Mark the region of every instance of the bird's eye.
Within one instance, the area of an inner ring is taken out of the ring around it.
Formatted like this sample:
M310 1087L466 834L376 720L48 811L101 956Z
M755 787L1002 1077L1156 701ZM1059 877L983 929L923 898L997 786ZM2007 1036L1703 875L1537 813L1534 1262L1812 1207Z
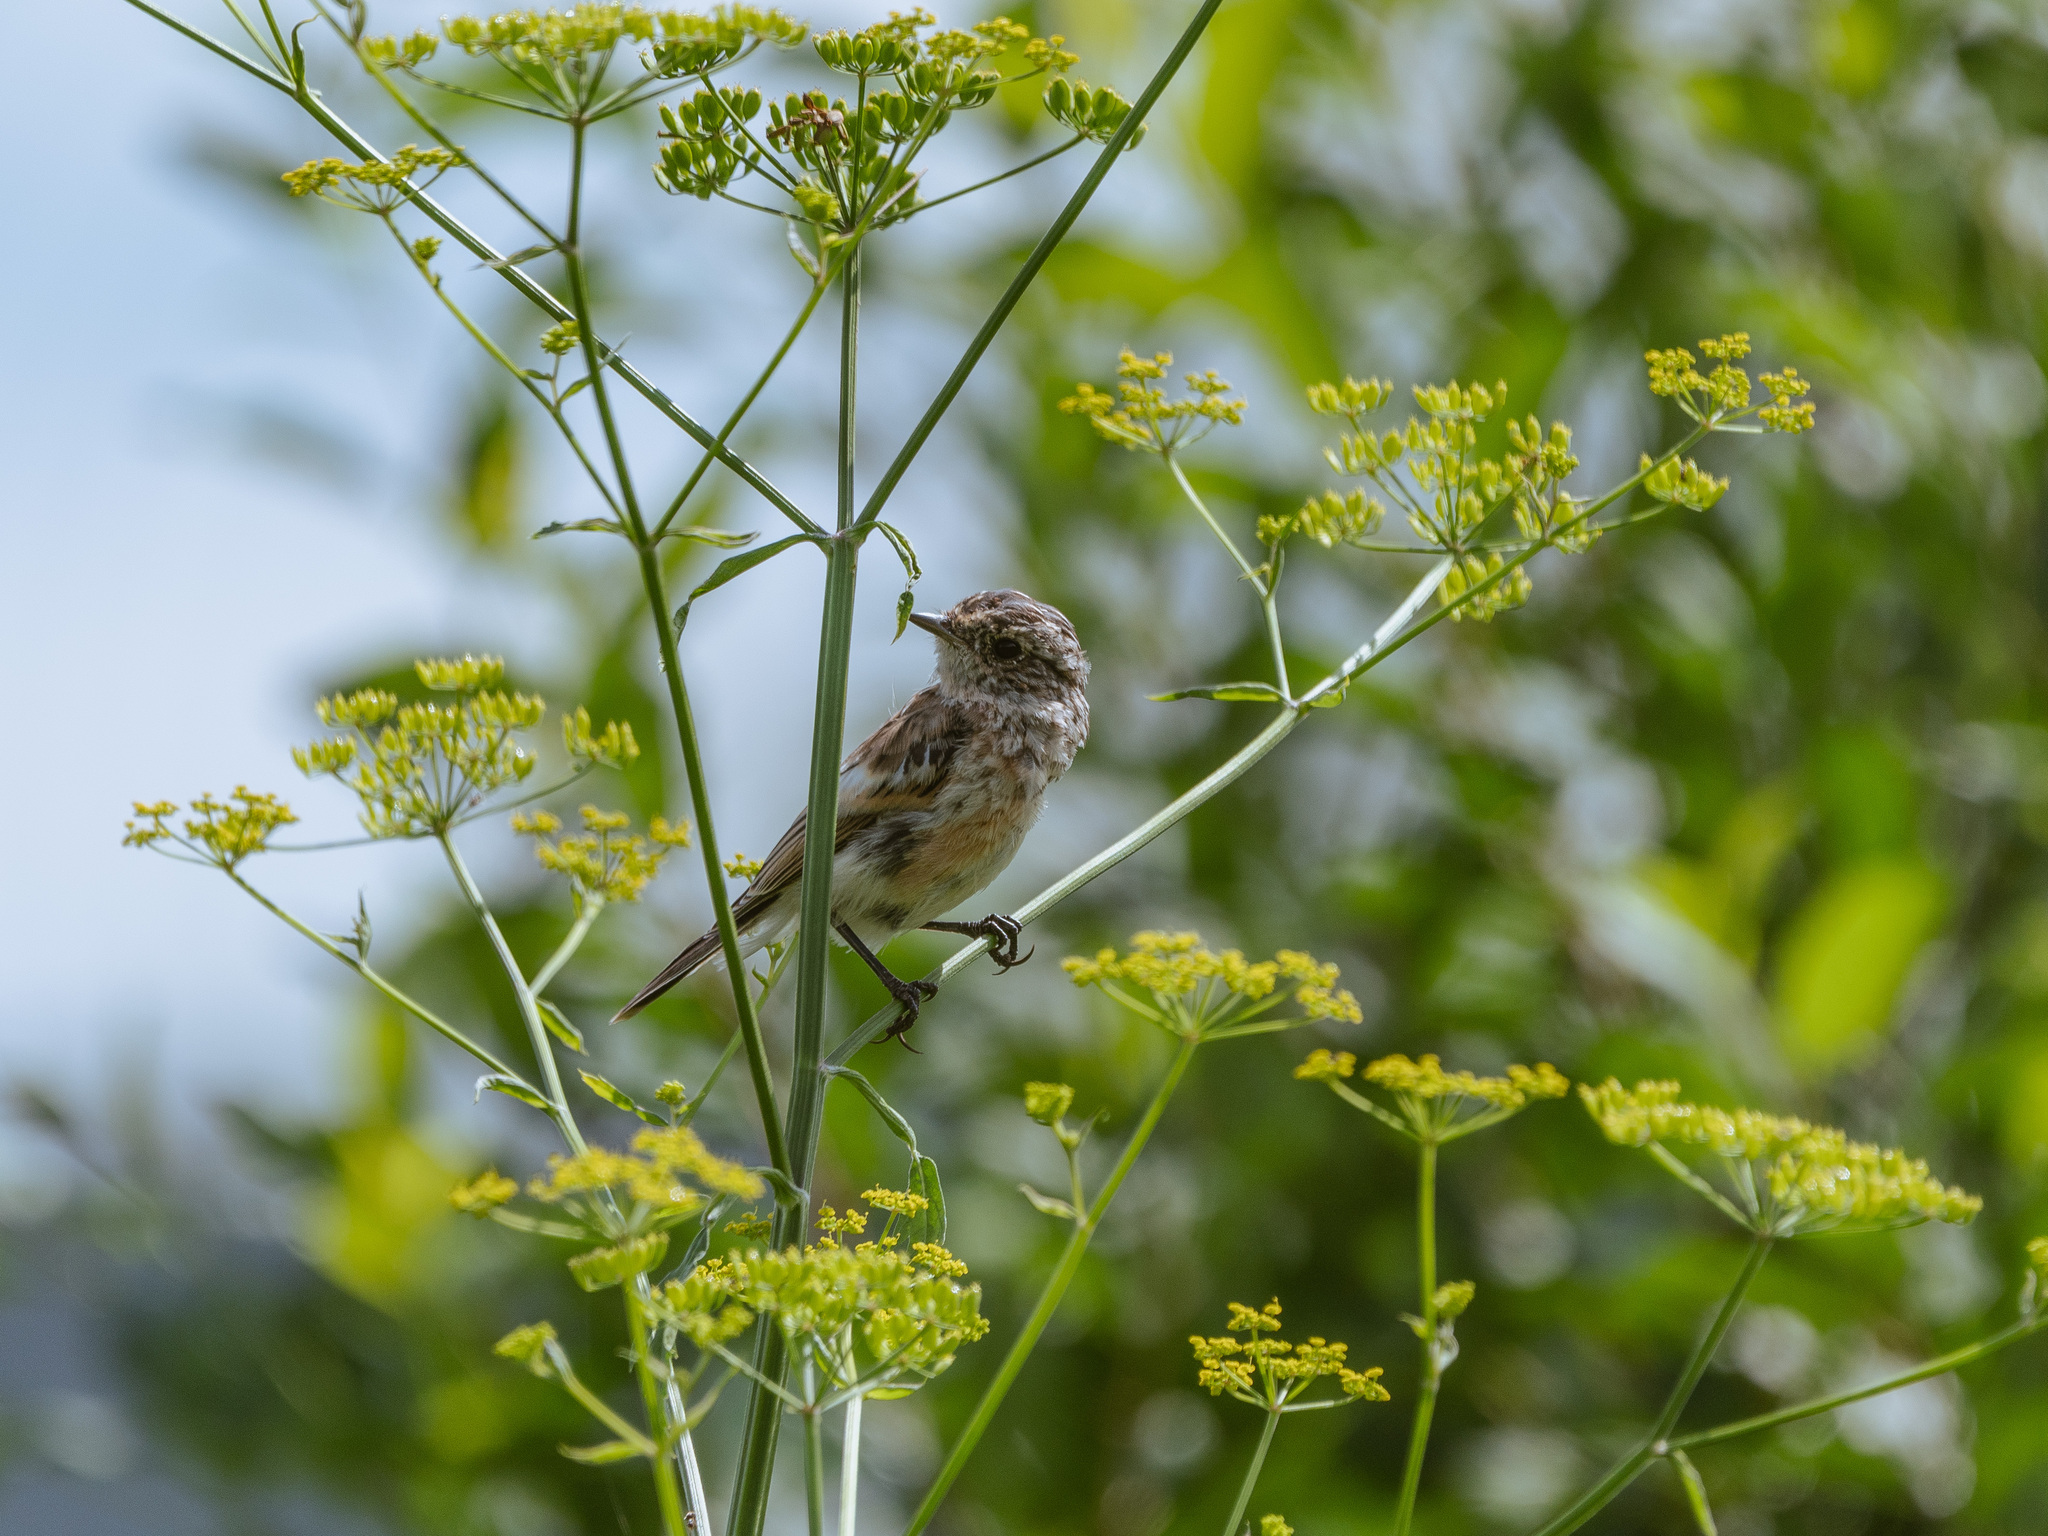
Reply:
M1004 637L994 641L990 648L991 656L1000 661L1014 661L1022 655L1023 647L1016 639Z

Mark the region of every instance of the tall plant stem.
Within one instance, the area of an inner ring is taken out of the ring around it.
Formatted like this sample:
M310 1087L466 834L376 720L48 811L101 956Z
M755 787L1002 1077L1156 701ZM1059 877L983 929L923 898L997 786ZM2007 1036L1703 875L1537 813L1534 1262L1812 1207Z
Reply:
M832 870L858 548L850 532L854 516L854 475L860 261L857 247L842 266L838 447L838 534L829 542L816 686L797 944L794 1042L785 1138L792 1160L790 1176L801 1190L809 1187L821 1122L825 1076L821 1068L824 1010L828 983ZM731 1536L756 1536L763 1524L781 1411L758 1380L749 1396L743 1445L728 1523ZM764 1328L757 1338L754 1369L765 1381L780 1382L788 1364L780 1332ZM808 1221L808 1198L777 1209L772 1239L777 1248L800 1242Z
M807 1525L809 1536L825 1536L825 1471L821 1416L815 1408L804 1413L804 1464L806 1488Z
M944 1498L985 1433L1076 1275L1094 1234L1119 1189L1145 1147L1182 1080L1201 1041L1184 1037L1167 1072L1100 1191L1075 1227L1034 1306L966 1425L961 1430L932 1484L905 1529L904 1536L916 1536L930 1523Z
M563 248L574 317L596 407L612 462L623 514L635 549L641 582L655 627L662 668L676 722L701 855L740 1033L744 1043L771 1164L788 1176L790 1167L763 1034L749 986L724 878L701 750L668 607L656 541L649 535L610 400L592 321L586 270L580 246L583 156L586 128L574 124L569 216Z
M856 1536L863 1396L856 1393L846 1405L842 1446L839 1522L838 1536Z
M1268 1410L1265 1424L1241 1485L1233 1510L1223 1528L1223 1536L1234 1536L1244 1525L1251 1498L1281 1417L1279 1410Z
M549 1114L573 1152L583 1152L586 1145L568 1104L551 1043L532 990L495 917L449 835L444 831L436 836L461 891L484 930L514 992L517 1007L526 1027L543 1078L543 1091L550 1103Z
M1744 1266L1726 1297L1713 1322L1687 1362L1655 1425L1639 1446L1569 1508L1541 1527L1535 1536L1565 1536L1581 1527L1636 1479L1648 1465L1668 1450L1668 1437L1726 1333L1773 1245L1770 1235L1755 1235Z
M1278 553L1274 554L1270 574L1263 576L1248 560L1190 483L1177 457L1169 452L1162 454L1162 459L1179 488L1239 568L1242 578L1252 585L1260 604L1277 685L1282 699L1293 702L1277 606Z
M1396 1515L1394 1536L1409 1536L1442 1372L1437 1345L1435 1186L1438 1145L1431 1139L1419 1144L1418 1187L1418 1264L1421 1298L1422 1366Z
M622 1289L635 1372L647 1420L658 1452L650 1460L664 1536L689 1536L690 1529L677 1477L677 1469L669 1448L671 1428L662 1385L652 1365L652 1328L645 1308L649 1287L645 1275L640 1275Z

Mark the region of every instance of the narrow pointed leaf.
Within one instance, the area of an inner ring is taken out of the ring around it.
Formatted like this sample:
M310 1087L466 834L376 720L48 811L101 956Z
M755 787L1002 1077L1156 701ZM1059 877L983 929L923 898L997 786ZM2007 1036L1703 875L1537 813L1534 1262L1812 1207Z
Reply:
M1028 1184L1019 1184L1019 1189L1036 1209L1042 1213L1068 1220L1075 1220L1076 1212L1068 1201L1044 1194Z
M1230 702L1245 701L1286 702L1280 692L1271 685L1257 682L1237 682L1226 684L1185 689L1146 697L1153 701L1164 702L1193 698Z
M554 1003L544 999L536 999L538 1008L549 1033L568 1048L580 1055L587 1053L583 1037L580 1031Z
M588 1072L579 1072L580 1077L593 1093L615 1107L633 1114L650 1125L664 1126L668 1124L666 1117L638 1105L629 1095L601 1076Z
M638 1447L624 1440L614 1440L590 1446L558 1445L559 1454L583 1465L604 1465L636 1458L644 1454Z
M731 557L720 563L706 580L695 588L675 612L673 621L679 634L686 623L691 606L698 599L795 545L808 543L822 546L829 539L829 535L801 533L788 536Z
M503 1074L487 1074L478 1078L475 1087L475 1098L479 1099L482 1092L487 1090L499 1093L544 1110L551 1110L551 1104L541 1093L519 1079Z
M914 1130L904 1116L890 1105L871 1081L855 1069L843 1067L827 1068L830 1076L846 1081L858 1090L897 1138L902 1141L914 1157L918 1157L918 1147Z
M758 533L723 530L690 525L667 529L661 534L661 539L678 539L706 544L721 548L734 549L743 547L759 537Z

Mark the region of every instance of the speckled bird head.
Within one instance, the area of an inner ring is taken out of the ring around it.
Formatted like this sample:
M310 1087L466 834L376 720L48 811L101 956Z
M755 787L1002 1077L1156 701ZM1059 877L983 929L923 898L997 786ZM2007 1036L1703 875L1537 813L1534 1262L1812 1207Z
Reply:
M1059 610L1012 589L977 593L962 600L942 614L913 614L910 621L938 637L937 668L939 685L947 695L984 697L994 701L1078 708L1085 733L1085 687L1091 666L1071 623Z

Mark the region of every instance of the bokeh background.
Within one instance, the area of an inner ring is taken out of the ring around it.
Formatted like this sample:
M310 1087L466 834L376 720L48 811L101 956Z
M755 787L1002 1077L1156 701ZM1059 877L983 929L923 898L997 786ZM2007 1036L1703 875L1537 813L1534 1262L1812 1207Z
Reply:
M863 1059L936 1156L1000 1341L1029 1304L1060 1236L1013 1191L1057 1167L1016 1097L1028 1077L1070 1080L1112 1146L1162 1067L1163 1045L1091 1006L1049 962L1145 926L1187 925L1251 951L1300 946L1340 961L1368 1016L1326 1042L1365 1055L1435 1050L1460 1067L1547 1058L1575 1077L1677 1075L1702 1096L1796 1111L1917 1152L1988 1202L1975 1227L1792 1244L1776 1257L1692 1411L1701 1424L1877 1374L2008 1318L2022 1240L2048 1227L2048 718L2040 605L2048 175L2048 15L2036 4L1234 0L895 503L938 604L982 585L1022 585L1068 610L1096 657L1096 736L996 900L1014 902L1191 782L1257 727L1255 706L1145 703L1146 692L1258 672L1255 612L1152 466L1098 444L1054 404L1125 342L1219 369L1252 399L1246 425L1202 450L1203 486L1240 522L1324 484L1299 385L1335 373L1512 380L1517 405L1576 425L1586 488L1612 481L1674 428L1641 386L1641 351L1737 328L1817 380L1814 438L1710 444L1726 500L1540 564L1526 611L1432 632L1197 816L1044 923L1034 966L956 981L903 1052ZM575 1415L487 1353L506 1326L546 1314L596 1362L619 1343L549 1257L445 1205L454 1178L545 1152L510 1106L470 1104L469 1073L220 882L117 849L127 799L296 782L284 749L311 733L310 697L448 649L503 650L521 682L634 722L648 755L609 795L641 813L680 807L642 614L617 552L525 537L585 503L557 455L366 224L286 200L276 172L329 147L281 101L113 3L31 9L5 113L14 293L4 640L16 714L2 1070L17 1092L0 1181L0 1526L19 1531L597 1533L646 1527L640 1478L557 1459ZM1277 1293L1299 1323L1385 1365L1398 1404L1289 1423L1256 1502L1310 1536L1386 1529L1412 1385L1410 1161L1378 1128L1288 1075L1303 1039L1220 1047L1202 1059L944 1519L954 1533L1196 1533L1222 1521L1257 1423L1195 1391L1185 1335ZM1526 1530L1629 1440L1739 1262L1739 1240L1564 1103L1457 1146L1445 1168L1445 1271L1480 1283L1443 1405L1418 1528L1434 1536ZM2022 1536L2048 1507L2048 1383L2039 1343L1854 1411L1700 1457L1726 1536ZM646 369L715 420L802 296L773 225L655 192L646 119L607 137L597 184L604 310ZM686 642L728 848L764 850L802 795L817 571L794 554L703 605ZM1079 165L1068 162L873 247L862 441L889 452ZM423 996L513 1038L483 947L427 860L383 850L264 861L267 887L332 928L366 897L381 962ZM711 987L614 1031L597 1022L705 911L681 869L602 929L559 992L619 1081L699 1080L728 1030ZM896 1530L1001 1349L992 1340L928 1393L869 1413L867 1531ZM818 327L742 445L802 499L829 492L830 326ZM1299 560L1287 599L1302 666L1348 651L1401 588L1397 562L1356 555ZM1086 75L1135 93L1187 6L1049 2L1011 12L1073 40ZM923 643L888 644L896 572L877 554L860 609L850 728L862 731L923 681ZM567 905L509 841L480 826L473 849L523 951L550 944ZM896 1174L895 1147L854 1099L832 1098L822 1194ZM463 136L541 198L561 185L554 144L456 113ZM1652 1475L1599 1519L1616 1536L1687 1528L1678 1488ZM950 141L944 176L1007 164L1022 123L997 107ZM538 329L484 274L444 261L459 292L509 338ZM715 1141L751 1156L750 1105L734 1090L706 1114ZM411 136L340 74L329 95L385 143ZM628 425L655 479L690 461L656 420ZM709 522L766 528L770 515L726 484ZM346 807L301 785L308 830L347 831ZM842 971L844 1021L880 1003L870 981ZM435 10L395 4L372 19L399 30Z

